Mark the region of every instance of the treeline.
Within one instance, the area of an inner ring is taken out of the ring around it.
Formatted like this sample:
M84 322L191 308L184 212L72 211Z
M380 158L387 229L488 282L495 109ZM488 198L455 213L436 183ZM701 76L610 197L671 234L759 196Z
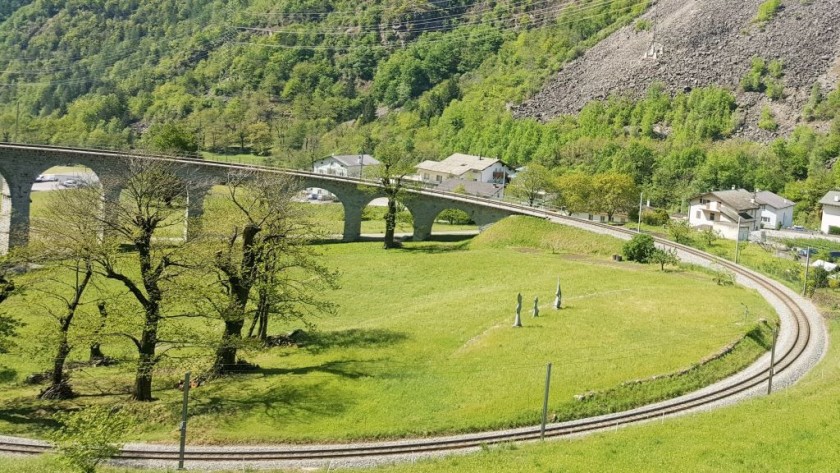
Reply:
M316 157L332 153L372 152L378 143L397 139L411 141L416 157L438 159L456 151L498 157L514 166L537 162L558 175L574 172L627 174L655 205L677 211L691 194L712 189L739 187L777 191L798 202L801 223L816 215L818 196L838 184L833 165L838 154L840 95L815 85L802 116L822 124L820 133L804 124L789 136L766 145L733 139L745 121L732 91L712 86L673 94L656 85L640 100L616 97L590 103L578 114L543 123L530 119L514 119L509 109L539 89L547 77L612 31L631 22L649 6L645 0L587 1L572 4L501 2L491 5L466 0L443 4L420 1L322 2L251 0L177 2L173 0L95 2L37 0L18 9L0 25L0 41L11 46L0 53L0 139L100 147L134 147L176 152L254 153L267 156L284 165L306 167ZM757 60L742 82L742 89L774 91L769 98L784 101L783 64Z

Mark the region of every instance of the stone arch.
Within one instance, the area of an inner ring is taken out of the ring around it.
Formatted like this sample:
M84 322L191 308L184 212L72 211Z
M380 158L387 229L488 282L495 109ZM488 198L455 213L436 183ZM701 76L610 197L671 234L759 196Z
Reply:
M454 209L464 211L479 228L489 225L509 215L510 212L479 206L466 202L434 197L415 198L410 205L414 221L414 231L413 240L418 241L427 240L432 234L432 227L439 214L447 209Z
M360 187L357 183L328 179L307 178L302 181L305 188L318 188L326 190L335 196L335 200L341 203L344 213L344 221L342 235L342 240L346 242L357 241L361 235L361 226L364 210L371 201L384 195L378 188L370 186Z

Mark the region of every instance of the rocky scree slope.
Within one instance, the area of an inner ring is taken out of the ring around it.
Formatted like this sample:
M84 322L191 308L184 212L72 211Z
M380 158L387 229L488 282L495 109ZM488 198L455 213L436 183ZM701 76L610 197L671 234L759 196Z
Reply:
M763 24L754 21L762 0L658 0L639 19L650 22L650 28L638 32L635 23L620 29L568 64L533 97L515 109L514 114L519 117L534 117L544 122L560 115L577 113L588 101L606 98L613 94L640 98L652 83L661 82L672 92L714 84L738 91L739 80L750 70L752 58L777 59L784 63L785 99L771 103L763 94L739 92L738 100L745 122L737 134L753 139L767 139L790 130L800 118L802 108L807 101L813 84L820 81L824 90L832 90L840 79L840 0L785 0L773 19ZM766 105L770 105L781 126L777 132L772 133L756 128L759 112Z

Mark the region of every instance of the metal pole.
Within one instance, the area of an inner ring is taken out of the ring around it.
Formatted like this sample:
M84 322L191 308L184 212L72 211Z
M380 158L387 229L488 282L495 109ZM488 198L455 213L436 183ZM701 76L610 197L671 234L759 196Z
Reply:
M643 199L643 193L640 193L639 210L638 220L637 233L640 233L641 217L642 213Z
M550 381L552 365L551 362L547 364L546 374L545 389L543 407L542 415L541 432L541 440L544 439L547 419L548 403L550 388Z
M771 394L774 372L775 356L776 348L776 344L778 336L778 326L774 330L773 338L773 342L771 350L771 358L769 370L768 386L767 395Z
M188 403L190 384L190 377L191 373L189 371L185 373L183 389L182 421L180 427L180 440L179 453L178 470L184 470L184 464L185 448L187 428L187 423Z
M802 294L806 296L807 290L807 286L809 270L810 262L810 256L811 252L810 251L811 247L807 247L806 252L805 274L803 286L803 290Z

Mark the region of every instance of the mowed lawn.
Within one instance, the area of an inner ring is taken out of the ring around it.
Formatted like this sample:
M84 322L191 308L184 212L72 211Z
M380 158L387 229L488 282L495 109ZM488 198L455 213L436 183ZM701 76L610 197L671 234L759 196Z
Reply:
M617 241L558 226L551 236L554 253L509 243L528 240L515 233L535 234L527 219L517 219L468 243L410 243L402 250L383 251L380 243L333 244L320 247L328 264L342 273L341 289L324 295L340 305L338 315L312 320L317 328L274 322L271 332L282 333L303 327L309 339L300 347L245 353L247 359L260 365L260 372L215 381L192 391L190 442L292 442L401 437L467 431L536 423L540 413L546 362L554 363L549 411L567 411L576 394L614 387L622 382L678 371L714 354L752 328L759 317L774 318L772 311L756 293L735 286L717 286L707 273L679 270L660 272L656 266L613 262L606 256L621 246ZM180 371L176 360L157 379L156 394L161 400L150 405L125 404L125 390L130 386L132 362L108 369L88 369L73 375L78 391L97 394L60 405L64 409L91 402L120 403L142 415L136 439L171 441L176 439L180 393L172 387ZM0 416L0 433L30 433L48 425L50 403L32 401L39 388L21 386L18 381L27 373L19 371L15 380L4 382L2 400L15 415ZM517 293L523 293L523 328L512 328ZM558 312L550 307L558 276L562 283L564 308ZM38 313L30 313L25 333L34 338L43 324ZM0 365L36 369L19 356L0 356ZM131 353L123 347L104 345L106 353ZM531 312L535 296L539 297L540 317L532 318ZM572 253L558 251L557 240L565 240ZM749 320L744 320L744 303L749 309Z

